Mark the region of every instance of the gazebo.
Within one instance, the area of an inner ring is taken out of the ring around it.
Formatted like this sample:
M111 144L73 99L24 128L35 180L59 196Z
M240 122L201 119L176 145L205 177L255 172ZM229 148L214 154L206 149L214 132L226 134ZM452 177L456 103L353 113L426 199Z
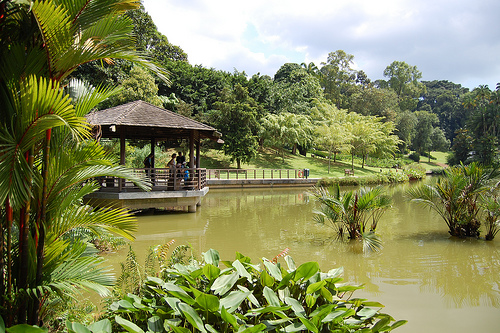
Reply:
M118 138L120 142L120 164L126 164L125 143L127 139L149 140L151 145L151 153L153 153L157 142L185 139L189 142L189 167L182 170L172 170L165 168L155 168L154 161L150 168L136 170L139 172L143 172L151 177L152 191L148 192L139 191L132 183L128 183L121 179L105 179L100 190L89 197L94 204L101 206L109 205L127 207L131 209L162 208L177 206L187 206L190 212L194 212L201 199L208 191L206 184L206 169L200 169L200 140L207 138L222 144L221 135L215 128L143 101L139 100L107 109L92 112L86 116L97 138Z

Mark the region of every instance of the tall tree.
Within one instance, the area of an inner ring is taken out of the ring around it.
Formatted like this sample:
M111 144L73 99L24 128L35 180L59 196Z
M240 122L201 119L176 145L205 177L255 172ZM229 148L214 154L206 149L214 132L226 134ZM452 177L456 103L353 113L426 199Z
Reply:
M325 149L329 153L328 165L328 174L330 171L330 166L331 156L333 152L333 161L335 164L337 154L349 149L348 144L350 140L350 134L344 126L338 123L334 123L329 125L325 124L316 128L315 144L321 149Z
M395 92L389 89L384 89L369 87L368 88L362 89L352 95L351 100L350 111L369 116L376 116L383 117L385 121L395 121L397 115L400 111L397 98Z
M325 97L334 103L339 109L342 108L348 109L350 104L349 95L350 89L354 86L356 78L356 72L352 67L354 59L353 55L349 54L342 50L337 50L337 51L329 53L326 63L322 63L322 66L320 70L321 76L321 83L324 90Z
M416 66L412 66L402 61L395 61L388 66L387 66L383 73L388 80L386 81L381 81L381 87L388 87L395 91L398 97L399 106L401 110L406 110L415 111L418 102L418 98L424 93L425 87L422 83L418 81L422 76L422 73L418 70Z
M434 128L439 122L438 117L434 114L427 111L416 111L415 114L417 118L417 124L415 128L415 135L412 144L412 148L419 153L422 154L425 152L429 152L432 148L432 135Z
M248 90L237 83L232 91L224 90L222 100L215 103L215 109L210 116L211 121L215 127L225 134L224 139L223 150L225 154L230 156L232 161L236 161L239 170L242 162L249 162L256 154L258 146L258 142L257 135L259 127L258 108L257 104L248 94Z

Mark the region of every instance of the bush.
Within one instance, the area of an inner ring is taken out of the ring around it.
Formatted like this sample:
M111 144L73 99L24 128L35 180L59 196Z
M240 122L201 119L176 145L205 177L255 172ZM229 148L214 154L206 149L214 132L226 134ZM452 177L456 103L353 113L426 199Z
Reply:
M418 164L410 164L412 165L407 165L403 167L403 172L407 175L409 180L416 180L423 179L426 175L426 171L424 167Z
M323 332L328 331L357 332L386 332L405 324L406 320L396 321L390 316L379 312L383 304L352 297L352 293L362 287L349 285L342 282L342 268L321 272L318 263L312 262L305 263L297 267L291 257L286 255L286 250L272 260L262 259L263 268L252 263L250 258L238 253L235 261L220 261L218 251L210 250L204 253L204 263L193 261L188 264L176 264L172 267L164 270L161 277L148 277L141 296L130 294L123 299L112 304L111 308L116 315L110 319L130 332L159 332L170 331L182 333L198 331L205 332L251 332L272 331L289 332L302 331ZM104 320L98 323L107 329L102 332L111 332L111 322ZM68 322L69 332L76 332L77 325ZM284 257L287 268L281 266L278 262L278 257ZM227 267L221 270L218 263L223 263Z
M420 160L420 154L416 152L410 153L408 157L415 162L417 162L417 164Z

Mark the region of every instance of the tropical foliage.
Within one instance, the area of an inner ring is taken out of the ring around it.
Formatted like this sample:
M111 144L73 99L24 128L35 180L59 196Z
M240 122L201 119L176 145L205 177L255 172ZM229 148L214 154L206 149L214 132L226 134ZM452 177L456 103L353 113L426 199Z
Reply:
M312 192L319 204L319 208L315 212L315 221L323 225L327 225L335 231L339 239L362 240L365 250L377 250L381 248L381 240L375 233L379 221L382 215L391 205L390 197L384 194L381 188L361 188L355 191L349 191L341 194L339 184L329 190L323 187L317 187Z
M95 210L83 202L85 196L98 188L93 178L108 175L126 177L146 189L147 184L125 168L113 165L113 159L95 142L89 139L89 127L83 115L117 91L101 87L84 89L67 78L81 64L93 61L112 62L113 58L125 59L139 63L164 75L156 66L142 59L134 50L131 21L123 15L127 10L139 7L139 1L121 0L67 1L5 1L1 3L0 56L0 199L1 207L0 248L0 313L8 326L18 323L40 324L40 314L49 296L74 295L79 288L94 290L105 295L113 280L108 271L100 266L102 261L88 242L101 234L112 232L131 239L136 224L127 212L120 210Z
M272 260L263 258L261 266L253 263L250 258L237 252L235 261L221 261L218 252L212 249L203 254L203 262L192 260L186 263L177 263L163 270L159 277L148 277L140 295L130 294L110 306L113 311L109 318L94 324L89 329L96 333L95 326L106 327L105 332L111 332L112 325L131 332L162 332L169 331L185 333L194 331L209 332L260 332L265 331L288 332L330 332L334 331L351 332L388 332L406 323L404 320L396 321L390 316L380 312L382 304L364 299L352 297L354 291L363 287L345 284L341 276L343 272L342 267L322 273L317 262L309 262L296 266L292 258L286 254L286 250ZM81 325L68 322L69 332L81 332ZM286 268L277 262L279 257L284 257ZM219 268L219 264L226 265L224 269Z
M450 235L460 237L478 237L480 233L479 229L483 220L487 231L486 239L491 240L498 231L498 222L499 218L497 192L498 173L496 169L483 166L477 163L457 166L445 170L443 175L433 184L424 184L408 189L407 194L412 201L425 205L439 214L445 222L448 227Z

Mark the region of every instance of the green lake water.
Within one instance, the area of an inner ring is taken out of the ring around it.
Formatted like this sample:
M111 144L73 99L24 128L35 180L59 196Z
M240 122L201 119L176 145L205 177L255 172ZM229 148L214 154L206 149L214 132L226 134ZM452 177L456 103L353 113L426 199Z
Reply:
M139 229L133 247L141 261L150 246L167 243L175 238L175 245L190 244L198 255L211 248L219 250L222 260L233 260L237 251L253 258L254 263L263 257L271 259L287 247L297 265L308 261L318 261L323 271L342 266L344 270L344 281L354 284L363 284L365 289L355 292L354 296L378 301L387 306L382 310L396 318L410 321L395 332L500 332L500 235L493 241L451 238L443 221L434 213L416 204L405 200L404 193L407 184L386 189L393 195L393 208L383 215L377 230L383 241L384 247L379 253L363 254L358 246L336 241L332 230L327 227L318 225L313 221L315 198L307 194L308 188L275 189L210 190L196 213L168 213L146 214L138 216ZM126 248L117 253L106 256L115 263L125 258Z

